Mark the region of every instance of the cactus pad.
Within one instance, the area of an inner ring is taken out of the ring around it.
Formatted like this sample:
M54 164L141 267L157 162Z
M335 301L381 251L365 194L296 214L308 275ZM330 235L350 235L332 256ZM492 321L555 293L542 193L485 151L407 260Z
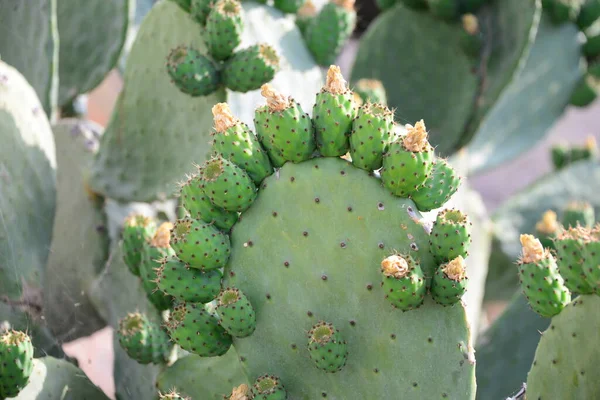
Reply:
M23 388L28 383L33 367L33 348L30 337L25 333L18 331L5 331L0 336L0 398L15 397Z
M466 257L471 243L470 228L471 224L466 215L460 211L453 209L445 209L438 214L432 229L430 242L431 246L431 250L435 258L439 262L447 262L459 256Z
M219 315L221 326L231 335L235 337L246 337L252 334L256 327L256 320L255 311L243 292L236 288L224 288L219 295L217 300L217 311Z
M193 268L174 257L169 257L162 260L161 265L157 273L157 285L160 290L169 295L179 300L192 302L207 303L216 298L220 291L222 274L218 269L203 271Z
M146 364L150 363L157 364L163 364L167 362L172 348L168 334L163 329L163 328L152 322L143 314L139 313L131 313L120 320L118 329L116 333L120 344L129 356L141 364Z
M221 78L216 66L212 61L197 50L193 48L184 46L180 46L172 49L167 58L167 71L173 82L180 91L193 97L202 96L206 96L216 91L221 83Z
M205 224L200 221L187 218L177 220L172 230L171 239L171 245L180 260L186 263L191 267L205 271L212 270L223 267L226 264L230 254L230 244L229 237L210 224Z

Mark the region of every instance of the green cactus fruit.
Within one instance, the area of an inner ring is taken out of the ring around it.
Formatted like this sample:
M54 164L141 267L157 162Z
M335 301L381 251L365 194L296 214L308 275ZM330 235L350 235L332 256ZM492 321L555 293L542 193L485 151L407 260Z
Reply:
M199 172L201 177L203 190L213 204L227 211L233 212L237 211L242 212L251 206L257 195L256 191L257 189L252 180L245 171L235 164L219 155L217 155L206 161L203 165L199 167Z
M349 138L352 127L352 122L356 115L356 105L353 92L349 90L338 66L330 66L327 75L326 83L322 90L318 93L316 99L312 114L317 146L322 156L329 157L334 157L341 156L347 153L349 149Z
M598 92L600 89L600 79L590 74L586 74L585 76L581 78L579 82L575 87L572 93L569 101L571 105L578 107L585 107L591 104L597 98Z
M171 235L170 231L173 227L173 223L165 222L159 226L153 238L145 244L140 267L140 276L142 281L142 285L151 303L160 311L169 309L173 302L173 298L167 295L160 290L157 285L157 271L163 258L175 255L174 251L170 244Z
M271 81L279 68L280 63L280 59L276 51L270 46L266 44L258 44L238 51L227 61L222 71L223 81L226 87L233 91L240 92L246 92L259 89L262 85Z
M444 19L451 20L455 18L459 15L459 0L426 0L429 7L430 12L437 17Z
M133 275L140 276L140 266L142 259L142 253L144 248L144 244L152 238L156 231L156 222L149 217L142 215L135 214L128 217L125 221L122 236L122 250L125 263Z
M311 0L306 0L301 7L297 11L295 20L297 28L298 28L302 36L305 37L307 29L309 25L312 20L317 14L317 10L314 4Z
M375 103L383 105L387 105L387 98L386 94L385 89L381 81L376 79L368 79L364 78L357 81L353 89L360 97L364 103L368 102Z
M187 12L190 12L192 0L170 0L172 1L178 5L182 9Z
M218 296L216 310L220 317L220 324L231 336L241 338L249 336L255 331L256 325L256 317L254 309L244 293L235 287L227 287L222 290Z
M561 221L562 225L566 228L579 226L590 228L594 225L595 219L595 211L591 204L587 202L571 201L567 205L563 211Z
M296 14L301 7L302 7L306 0L274 0L273 6L278 9L284 13Z
M423 302L427 287L426 281L422 270L418 262L408 255L393 255L384 259L381 263L381 267L383 278L381 285L385 294L385 298L396 308L406 311L419 307Z
M400 0L400 2L407 6L407 7L420 10L425 9L427 9L428 5L427 0Z
M579 29L583 31L591 26L597 21L600 16L600 0L588 0L583 4L581 8L578 16L576 22Z
M334 327L331 323L320 321L312 327L308 334L308 348L310 356L317 368L332 373L340 371L346 364L348 354L347 345L339 330Z
M308 26L306 31L305 38L307 46L314 58L316 63L322 66L327 66L334 63L342 49L354 30L356 23L356 12L354 8L354 0L330 0L311 21Z
M352 131L350 137L350 155L353 165L364 170L371 171L381 168L383 160L383 154L392 138L393 138L394 127L393 114L386 106L380 104L367 102L357 110L357 117L353 120Z
M177 391L173 390L169 391L171 392L165 393L159 393L159 399L162 400L192 400L188 397L181 396Z
M383 185L395 195L401 197L407 197L418 189L426 180L433 169L434 159L434 151L427 139L427 133L423 119L414 126L407 125L408 132L404 135L391 142L387 151L383 156L383 167L381 171L381 177Z
M163 364L167 363L173 346L166 331L160 326L152 322L143 314L137 312L135 313L129 313L119 321L119 327L116 332L120 345L131 358L142 364Z
M466 257L471 243L470 225L471 224L466 215L459 210L453 209L445 209L438 214L432 228L430 236L430 250L437 262L444 263L454 259L459 256Z
M227 103L218 103L212 109L214 120L215 130L213 134L213 149L223 157L236 164L246 171L246 172L258 186L265 178L273 173L273 168L269 160L268 156L255 135L246 124L242 122L237 118L233 116Z
M590 59L593 59L600 55L600 34L598 35L588 36L586 41L581 48L583 55Z
M252 386L250 398L253 400L287 400L287 393L283 385L278 377L271 375L264 375L257 378L257 379Z
M0 399L17 396L22 389L26 386L33 369L33 347L30 337L21 331L9 330L2 333L0 337Z
M548 250L543 248L540 241L532 235L521 235L520 239L522 246L522 254L518 262L520 280L522 289L532 309L541 316L549 318L559 313L571 300L571 294L565 285L563 279L559 273L555 260Z
M558 170L563 168L569 164L569 158L570 152L568 148L564 145L560 144L552 147L551 152L551 157L553 165L555 170Z
M241 13L242 9L241 4L236 0L217 0L209 14L206 23L206 42L207 48L210 54L215 60L222 61L229 59L233 54L236 47L241 43L241 39L244 26Z
M215 3L215 0L191 0L191 8L190 13L193 17L200 25L205 26L207 22L208 17Z
M201 96L206 96L214 92L219 88L221 81L219 73L216 67L211 60L206 57L197 50L190 47L180 46L172 50L168 55L166 65L167 71L173 82L180 91L194 97Z
M600 225L596 225L596 227L589 232L590 233L583 238L583 270L586 276L587 282L598 290L600 287Z
M220 292L221 286L222 273L217 269L205 271L194 268L174 257L169 257L161 260L161 265L157 272L157 285L160 290L180 301L184 301L198 303L207 303L215 299Z
M547 210L542 216L541 220L536 223L536 235L542 244L543 248L549 248L554 249L554 240L561 230L561 227L557 219L557 214L551 210Z
M589 234L589 230L579 227L570 228L562 232L556 237L555 241L556 259L560 274L564 280L565 285L572 293L583 294L592 294L596 288L588 283L584 270L584 261L585 257L584 253L583 242Z
M552 21L556 24L561 24L570 21L576 21L583 1L581 0L544 0L543 3L544 10L548 12L550 16Z
M473 14L466 14L462 16L463 34L462 32L461 43L462 47L466 54L472 57L477 57L480 55L483 44L483 37L479 25L478 18Z
M460 301L467 288L468 278L466 274L466 267L462 256L459 256L451 261L439 267L433 277L431 290L432 298L438 303L446 306L455 304Z
M261 89L261 93L266 100L267 104L256 109L254 121L258 139L267 151L274 167L278 168L288 161L298 163L307 160L312 157L316 145L314 137L314 128L310 117L293 98L285 96L277 91L269 84L264 84Z
M230 243L229 236L213 226L191 218L185 217L176 221L171 232L170 243L178 258L183 262L189 264L190 267L204 271L208 271L224 267L229 259L230 253Z
M595 137L590 135L586 139L584 144L579 146L573 146L569 147L565 144L560 144L553 147L551 151L552 162L555 170L559 170L576 161L596 159L598 155L598 149Z
M205 308L204 305L193 303L179 303L171 312L167 325L171 338L183 349L187 351L198 355L202 357L211 357L224 355L228 350L232 343L232 338L219 324L218 319Z
M462 180L446 160L437 157L434 161L433 167L429 176L422 185L418 187L415 191L410 194L410 198L414 201L417 207L421 211L429 211L440 207L450 199L458 189Z

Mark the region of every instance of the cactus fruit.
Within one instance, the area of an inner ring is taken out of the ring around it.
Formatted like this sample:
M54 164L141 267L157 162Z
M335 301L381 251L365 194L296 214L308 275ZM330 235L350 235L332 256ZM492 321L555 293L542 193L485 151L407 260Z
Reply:
M423 302L427 287L421 267L411 256L400 255L396 254L385 258L381 263L381 270L383 275L383 279L381 285L386 299L395 307L405 311L411 310L420 306Z
M571 201L563 211L561 221L562 225L566 228L579 226L590 228L594 225L595 219L595 211L589 202L585 202Z
M547 210L543 215L540 221L537 222L535 226L536 230L536 234L541 243L544 248L549 248L554 249L554 240L556 236L560 233L561 229L560 225L557 219L557 214L551 210Z
M466 291L468 279L466 273L466 267L462 256L459 256L449 262L442 265L437 269L432 281L431 293L434 300L438 303L444 305L452 305L459 301Z
M149 217L142 215L133 214L125 220L124 227L122 234L122 250L125 263L133 275L140 276L140 267L145 243L151 239L156 232L156 223Z
M163 258L160 268L157 271L157 285L160 290L180 301L207 303L216 298L221 288L222 273L217 269L203 271L192 267L174 257Z
M557 261L560 275L563 277L565 285L572 293L583 294L590 294L595 291L595 287L588 282L584 270L584 260L585 258L583 246L583 242L589 234L586 230L580 227L573 227L561 232L554 241Z
M423 119L415 124L415 126L407 125L408 132L403 136L398 138L389 144L389 148L383 158L383 167L381 171L381 178L384 186L395 195L403 197L407 197L414 192L425 182L432 170L434 161L434 151L427 138L427 133Z
M446 160L439 158L435 158L431 172L423 184L410 194L410 198L414 201L417 207L421 211L429 211L440 207L449 200L460 187L461 179L452 167Z
M316 100L313 109L313 121L317 146L322 156L329 157L340 156L346 154L349 149L349 138L352 127L352 122L356 115L356 105L354 99L354 94L349 90L338 66L330 66L327 75L326 83L321 92L317 94Z
M368 102L373 103L377 103L383 105L387 105L387 99L385 89L381 81L374 79L367 79L363 78L363 79L358 80L354 86L353 91L358 94L364 103Z
M596 225L596 227L583 237L583 270L586 277L586 281L597 290L600 289L600 225Z
M191 0L191 4L190 13L193 17L201 26L205 26L208 18L209 14L214 6L215 0Z
M559 170L574 162L585 160L596 159L598 155L598 146L595 137L590 135L585 140L583 146L574 146L568 147L565 145L558 145L553 147L551 151L552 160L555 170Z
M185 263L189 264L190 267L204 271L208 271L221 268L227 263L230 253L230 242L229 237L210 224L205 223L187 217L176 221L171 232L171 245L178 258Z
M296 25L302 36L306 36L306 32L311 20L317 15L317 10L314 4L311 0L306 0L303 4L298 10L296 14L296 20L295 18Z
M213 149L224 158L240 166L252 179L257 186L268 176L273 173L273 168L270 163L268 156L254 134L248 126L232 115L230 108L226 103L219 103L212 108L215 124L215 131L213 134Z
M266 44L259 44L237 51L226 63L222 71L223 81L226 87L233 91L242 92L246 92L258 89L264 84L271 81L279 67L280 63L280 59L275 50L270 46Z
M438 213L431 232L430 239L431 251L435 258L439 262L447 262L454 259L459 256L466 257L468 254L468 250L471 243L470 226L471 224L465 214L458 210L454 209L446 209Z
M300 8L305 4L305 0L274 0L274 7L285 13L289 13L293 14L297 13Z
M206 96L216 91L221 83L219 73L212 61L198 51L190 47L180 46L172 50L169 54L167 60L167 71L173 82L179 90L191 96Z
M583 77L582 77L577 85L574 89L569 100L571 105L578 107L585 107L591 104L597 98L598 92L600 89L600 79L588 73Z
M600 17L600 1L596 0L589 0L582 5L578 16L576 22L579 29L583 31L593 25Z
M287 400L287 393L279 378L272 375L264 375L257 378L257 379L252 386L251 391L251 398L254 400Z
M350 138L350 155L353 165L364 170L371 171L381 168L383 161L383 154L393 136L394 128L393 114L386 106L375 103L367 103L358 109L357 115L353 122Z
M226 159L218 154L207 161L198 168L201 176L203 190L213 204L227 211L234 212L241 212L249 208L256 197L256 187L251 179L245 171L234 163Z
M0 338L0 398L15 397L27 384L33 369L33 348L30 337L21 331L8 330L1 333Z
M166 310L170 308L173 301L172 297L164 294L157 286L157 271L160 265L160 261L165 257L174 255L174 251L170 245L170 231L173 227L173 224L166 222L159 226L151 240L145 244L140 265L140 275L143 287L151 303L159 310Z
M222 61L229 59L232 55L235 49L241 42L244 25L241 15L242 9L241 4L236 0L217 0L209 14L206 23L206 42L209 53L215 60Z
M163 364L167 362L173 346L170 341L168 334L158 325L148 320L145 314L137 313L130 313L119 321L119 327L116 333L121 346L127 353L132 358L141 364Z
M261 89L261 94L265 97L267 104L256 109L254 121L258 138L262 145L268 152L274 168L281 167L285 162L290 161L297 163L304 161L310 158L315 150L314 129L309 115L303 111L300 105L292 98L279 93L268 84L264 84Z
M346 364L348 352L347 349L347 344L339 330L335 328L332 324L322 321L320 321L312 327L308 334L309 339L308 346L310 356L317 368L333 373L341 370Z
M565 285L562 276L559 274L555 259L546 248L545 250L539 240L531 235L521 235L520 239L522 246L522 254L518 262L520 282L524 294L528 300L532 309L537 313L543 317L551 317L561 312L564 307L571 301L571 294Z
M243 292L236 288L232 287L228 287L223 289L218 296L216 309L220 317L220 324L231 336L241 338L246 337L252 334L256 327L256 318L255 311Z

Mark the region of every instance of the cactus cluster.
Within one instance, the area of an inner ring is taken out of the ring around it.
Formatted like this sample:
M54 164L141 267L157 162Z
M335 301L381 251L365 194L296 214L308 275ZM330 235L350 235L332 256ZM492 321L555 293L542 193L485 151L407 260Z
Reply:
M574 162L585 160L593 160L598 158L598 149L595 137L593 136L588 136L583 145L575 145L569 146L566 144L559 144L552 147L551 152L551 158L555 170L560 170Z

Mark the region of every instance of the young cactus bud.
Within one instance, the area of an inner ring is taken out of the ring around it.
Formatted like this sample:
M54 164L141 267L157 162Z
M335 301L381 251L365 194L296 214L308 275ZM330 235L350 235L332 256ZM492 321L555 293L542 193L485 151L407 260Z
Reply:
M202 26L204 27L206 24L208 16L215 4L215 0L191 0L191 8L190 13L195 20Z
M222 290L219 295L217 301L217 312L220 317L220 324L228 333L234 337L243 338L251 335L254 331L256 327L256 319L255 312L251 304L243 292L234 287L229 287Z
M224 158L236 164L246 171L256 185L259 185L265 178L274 172L266 152L262 147L257 138L247 125L233 116L227 103L219 103L212 107L215 130L213 134L213 149Z
M555 212L551 210L547 210L543 215L540 221L536 222L536 232L537 236L542 244L544 248L554 248L554 240L561 230L560 224L558 223L557 216Z
M137 313L130 313L119 321L119 328L116 332L120 345L131 358L142 364L163 364L167 363L173 346L167 333L162 327L148 320L145 314Z
M591 104L596 98L600 89L600 79L588 73L584 76L576 86L572 93L569 101L571 105L578 107L585 107Z
M564 280L559 273L555 260L548 250L544 249L540 241L531 235L521 235L520 239L522 246L522 255L518 262L521 286L524 294L528 300L531 307L534 311L543 317L551 317L558 314L571 300L571 294L564 284Z
M33 354L34 350L29 336L23 332L12 330L8 330L0 333L0 399L16 397L19 393L27 384L33 369Z
M357 117L353 120L352 131L350 137L350 155L354 166L368 171L372 171L381 168L383 160L383 154L393 136L394 128L393 114L386 106L378 104L372 104L367 102L357 110Z
M278 9L284 13L295 14L304 4L305 0L274 0L273 6Z
M250 398L254 400L287 400L287 393L279 378L272 375L263 375L256 380L252 386Z
M438 304L446 305L452 305L460 301L466 291L468 279L466 273L466 266L461 255L451 261L440 266L436 271L433 278L431 291L432 297Z
M431 13L439 18L448 20L452 20L459 15L459 0L426 0L429 7Z
M298 10L296 14L296 25L300 32L302 36L306 35L307 28L311 21L317 14L317 10L314 4L311 0L306 0L303 4Z
M423 119L413 126L407 125L408 132L403 136L398 138L392 142L383 157L383 168L381 171L381 177L383 185L395 195L402 197L407 197L418 189L426 180L429 176L433 168L434 156L434 151L427 138L428 136Z
M454 194L460 186L461 179L447 161L443 159L436 158L431 172L429 176L422 185L417 188L410 196L420 211L429 211L443 206Z
M169 257L162 260L160 268L157 271L157 284L159 289L180 301L187 301L197 303L208 303L216 298L221 288L221 284L222 274L219 269L215 269L204 271L194 268L174 257Z
M453 209L445 209L438 214L432 228L430 236L430 251L438 263L444 263L454 259L459 256L466 257L471 243L470 227L471 225L466 215L459 210Z
M581 31L583 31L590 27L597 21L600 16L600 1L596 0L591 0L585 2L581 7L579 14L576 21L577 25Z
M479 23L477 17L472 14L466 14L462 16L463 32L461 38L461 43L462 47L466 54L472 57L476 57L480 54L483 44L483 40L481 32L479 27Z
M385 298L396 308L406 311L419 307L423 302L427 287L423 272L419 264L411 256L393 255L384 259L381 263L381 269L383 276L383 280L381 285L385 294Z
M586 277L586 281L593 287L595 288L597 292L600 290L600 224L597 224L594 229L591 230L589 235L585 236L583 239L583 270Z
M326 84L317 95L313 111L313 122L315 130L317 146L321 154L326 157L335 157L343 155L347 153L349 149L349 138L352 127L352 122L356 115L356 107L353 92L348 89L339 67L331 65L327 74Z
M562 220L561 219L562 225L566 228L579 226L590 228L594 225L595 219L595 211L589 202L585 202L571 201L563 211Z
M375 103L383 105L387 105L387 98L384 86L380 80L372 79L361 79L356 82L354 88L354 92L358 94L364 103L368 102Z
M278 92L270 84L264 84L261 89L261 93L266 100L267 104L256 109L254 121L259 141L268 152L273 165L278 168L288 161L298 163L311 158L316 146L314 138L314 128L310 117L293 98L285 96Z
M242 10L241 4L236 0L217 0L209 14L206 23L206 43L209 53L215 60L222 61L226 60L231 57L235 49L241 42L241 38L243 30L243 22L241 14Z
M556 237L555 246L559 271L564 280L565 285L572 293L583 294L590 294L595 291L595 287L588 282L584 270L584 261L585 257L583 243L590 234L589 230L579 227L574 228L570 228L562 232Z
M170 308L173 302L173 298L160 291L157 285L157 270L160 266L161 260L165 257L172 256L175 254L169 243L170 241L170 231L173 227L173 223L165 222L159 226L154 236L145 244L140 267L140 276L142 281L142 285L151 303L160 311L162 311Z
M230 243L229 236L223 233L210 224L205 224L200 221L185 217L176 221L171 232L171 245L178 258L185 263L189 264L190 267L204 271L208 271L224 267L229 259L230 253Z
M223 81L227 88L233 91L242 92L246 92L259 89L262 85L271 81L279 68L280 60L275 50L267 44L258 44L236 52L226 63L222 72L223 76Z
M122 241L121 245L122 249L124 261L133 275L140 276L140 267L144 245L156 233L156 222L147 216L136 214L132 214L125 221L122 236Z
M203 55L198 51L189 47L181 46L172 50L168 56L167 61L167 71L173 82L178 88L182 92L194 97L201 96L206 96L214 92L219 88L221 81L219 73L212 61Z
M330 323L320 321L312 327L308 334L308 346L310 357L318 368L327 372L332 373L338 372L345 366L348 354L346 342L339 331Z

